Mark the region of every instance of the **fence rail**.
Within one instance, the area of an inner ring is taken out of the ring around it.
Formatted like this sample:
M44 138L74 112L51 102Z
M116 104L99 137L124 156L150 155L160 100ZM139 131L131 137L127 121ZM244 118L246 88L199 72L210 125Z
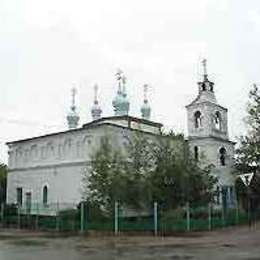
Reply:
M116 202L113 209L109 211L100 210L97 206L90 206L86 203L74 204L62 204L56 203L45 205L35 203L31 205L29 209L13 205L1 205L0 223L2 227L40 230L63 231L84 232L92 230L101 231L109 231L117 234L121 232L153 232L155 235L160 234L168 234L176 232L212 230L217 228L221 228L229 226L250 223L260 215L256 212L253 213L251 219L248 219L248 213L238 207L231 209L217 209L210 204L202 207L192 207L188 204L184 207L173 210L166 211L159 205L156 202L151 209L141 212L123 208L120 203Z

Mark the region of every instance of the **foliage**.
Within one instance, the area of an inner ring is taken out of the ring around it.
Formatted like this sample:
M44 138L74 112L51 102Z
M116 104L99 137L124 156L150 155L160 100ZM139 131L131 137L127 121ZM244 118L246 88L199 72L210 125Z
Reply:
M186 210L181 207L177 207L179 208L168 210L167 212L163 212L163 214L161 216L161 220L162 222L166 221L165 222L173 220L184 219L186 215Z
M63 219L74 219L78 218L80 213L79 214L79 210L75 209L63 209L65 210L60 210L59 213L59 217L61 217Z
M240 137L240 145L236 152L236 166L239 171L246 172L250 172L254 171L255 172L260 170L260 90L258 86L254 85L253 89L249 92L249 98L250 98L247 110L248 114L246 120L248 131L246 135Z
M162 210L171 210L183 205L188 201L192 204L200 205L208 202L212 200L212 191L215 180L210 174L210 167L202 169L190 154L187 144L182 135L176 135L172 133L158 137L154 136L150 138L141 134L134 134L128 138L128 143L125 143L124 150L119 148L115 149L110 142L108 137L102 137L100 147L93 154L91 159L90 176L85 176L84 183L86 184L84 197L91 203L96 203L107 212L113 210L115 201L119 201L121 205L139 210L149 209L155 200L162 206Z
M240 174L242 173L255 172L255 177L251 183L250 188L250 196L252 200L253 207L258 207L260 204L260 155L260 88L255 84L249 94L249 102L247 110L248 114L246 120L248 130L246 135L240 137L240 143L239 147L236 151L236 168ZM242 182L238 181L236 184L237 191L244 208L247 208L246 198L247 196L247 191Z
M193 205L205 204L213 199L213 192L212 194L213 187L216 181L210 174L211 167L207 167L203 170L190 154L187 143L182 139L181 146L178 150L174 149L174 144L176 147L175 137L171 135L164 139L162 139L157 147L155 154L155 170L150 173L149 180L153 196L152 200L159 202L165 210L173 209L181 205L183 207L188 200Z

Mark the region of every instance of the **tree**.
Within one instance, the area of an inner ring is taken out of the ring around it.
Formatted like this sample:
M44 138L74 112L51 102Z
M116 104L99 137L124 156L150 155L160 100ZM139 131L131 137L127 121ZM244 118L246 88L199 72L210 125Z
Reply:
M184 139L183 135L175 135L171 133L161 140L155 150L155 168L149 177L150 187L152 191L153 200L158 202L162 205L164 210L174 209L180 206L184 206L187 201L195 205L204 204L213 200L213 189L216 179L210 175L211 167L200 168L197 161L192 158L195 156L191 156L187 142Z
M90 176L86 176L84 183L87 183L85 196L92 202L97 203L108 210L114 209L112 204L117 200L120 201L120 204L138 210L148 209L154 201L159 202L166 209L173 209L179 206L182 206L188 201L194 204L197 203L209 202L212 198L212 190L214 183L214 178L209 175L210 169L201 169L197 163L190 155L187 143L184 139L183 135L176 135L172 133L168 135L147 137L145 134L138 133L130 136L124 146L122 150L114 148L107 137L101 138L101 145L93 155L91 159Z
M259 187L260 179L260 90L258 86L254 84L249 94L249 101L247 109L247 113L246 122L248 130L246 135L240 137L240 143L239 147L236 151L236 168L238 173L243 173L254 172L255 176L250 186L251 195L254 199L254 204L256 208L260 203L260 185ZM241 200L246 202L246 193L244 188L241 182L237 182L237 190Z
M90 175L84 175L83 178L83 198L91 203L95 203L99 205L108 211L113 209L113 203L118 200L122 199L121 195L125 195L121 191L126 188L125 178L123 169L124 165L122 162L123 161L121 153L119 150L115 151L109 141L109 138L106 136L101 138L100 146L94 153L91 157Z
M258 86L254 85L252 90L250 91L249 96L250 99L248 104L246 122L248 130L246 135L240 137L240 145L236 152L236 168L240 171L246 172L250 172L254 171L255 172L260 170L260 90Z
M7 175L7 165L6 165L2 163L0 163L0 203L5 203L6 201L6 191Z

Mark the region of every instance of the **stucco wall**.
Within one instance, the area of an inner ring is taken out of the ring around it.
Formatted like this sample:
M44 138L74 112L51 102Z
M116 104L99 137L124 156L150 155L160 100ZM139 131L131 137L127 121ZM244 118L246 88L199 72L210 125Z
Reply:
M7 203L17 203L17 188L21 187L23 190L23 202L25 202L25 196L26 192L32 192L32 203L38 203L42 204L43 200L43 196L42 192L45 184L48 188L48 204L54 204L59 203L60 207L64 204L76 204L80 202L82 194L81 191L83 174L88 174L89 170L88 165L90 164L91 156L99 146L101 137L107 136L112 144L115 148L124 150L125 146L128 142L137 132L131 129L122 127L103 124L105 125L99 125L93 128L85 128L75 131L71 131L51 136L47 136L26 141L11 144L9 148L9 170L7 186ZM154 141L158 138L156 135L141 133L145 135L149 140Z

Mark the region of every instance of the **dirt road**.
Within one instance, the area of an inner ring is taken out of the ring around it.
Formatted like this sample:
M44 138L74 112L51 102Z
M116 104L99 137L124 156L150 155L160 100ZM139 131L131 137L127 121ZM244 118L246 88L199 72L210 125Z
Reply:
M12 230L0 230L0 260L63 260L110 260L114 259L127 260L148 259L152 260L177 259L203 259L207 260L224 259L237 259L260 260L260 222L258 226L250 229L247 227L238 227L210 232L200 232L178 235L169 237L135 236L129 236L121 235L117 237L108 237L101 236L97 237L89 236L71 236L67 237L55 236L49 233L41 233Z

